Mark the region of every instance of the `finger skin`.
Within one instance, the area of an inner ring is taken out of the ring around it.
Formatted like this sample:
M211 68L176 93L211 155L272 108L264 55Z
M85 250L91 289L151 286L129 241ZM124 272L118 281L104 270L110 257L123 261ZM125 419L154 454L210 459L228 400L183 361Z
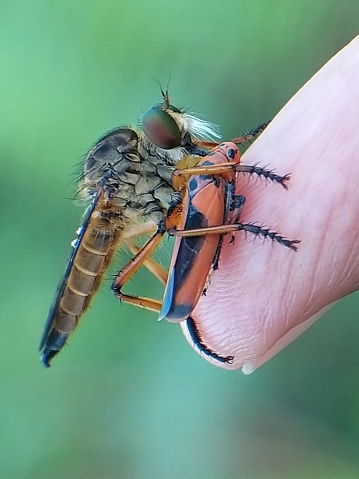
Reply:
M203 356L217 366L229 369L243 368L243 372L250 373L275 354L304 330L332 303L358 289L359 277L359 36L328 62L284 107L242 158L244 164L268 165L280 174L292 173L287 191L269 182L242 177L238 180L237 193L247 197L241 220L247 222L255 221L277 230L289 239L301 239L297 253L273 243L256 239L237 233L234 245L229 243L230 238L225 239L218 270L212 276L206 297L202 297L194 313L203 341L214 351L235 357L233 364L219 363L208 357Z

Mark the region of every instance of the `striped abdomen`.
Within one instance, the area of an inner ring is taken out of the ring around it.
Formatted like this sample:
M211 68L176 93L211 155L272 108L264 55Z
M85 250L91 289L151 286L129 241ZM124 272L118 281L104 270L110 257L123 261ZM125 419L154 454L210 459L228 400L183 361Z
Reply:
M43 351L42 358L45 365L49 366L49 361L64 345L68 336L75 328L81 315L85 312L93 296L98 289L104 272L108 266L119 242L126 223L119 212L117 207L105 200L94 201L87 213L80 229L78 238L74 241L74 249L69 258L67 268L53 305L50 311L40 347Z

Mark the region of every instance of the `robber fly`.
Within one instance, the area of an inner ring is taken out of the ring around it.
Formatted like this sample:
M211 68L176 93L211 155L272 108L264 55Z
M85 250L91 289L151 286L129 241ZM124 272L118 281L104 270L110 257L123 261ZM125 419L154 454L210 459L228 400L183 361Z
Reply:
M80 318L86 311L118 247L127 246L136 256L120 271L111 288L118 298L134 305L160 312L163 304L157 300L123 294L122 287L143 263L163 282L167 283L167 273L149 257L167 232L175 236L198 236L211 233L198 232L198 228L203 228L203 224L197 224L197 232L191 232L187 226L184 233L179 225L185 225L173 211L182 211L182 216L189 214L183 212L182 204L186 197L186 180L191 175L208 174L210 179L209 183L214 184L216 176L226 177L223 170L240 171L264 176L285 186L287 176L281 177L268 170L252 166L240 166L236 159L223 167L217 162L213 171L200 160L208 154L211 148L218 146L216 129L210 124L172 106L167 93L162 92L163 102L154 106L141 117L141 129L121 128L114 129L99 139L86 156L84 161L79 191L89 203L68 260L66 269L48 316L40 346L43 364L48 367L52 358L62 349L71 333L76 327ZM203 277L207 276L214 262L218 260L220 248L216 239L215 258L207 258ZM246 135L233 139L234 143L239 144L256 136L263 130L265 125ZM151 237L142 248L138 249L132 239L145 233ZM222 219L218 226L223 226L229 217L220 212ZM190 310L196 306L197 297L191 300ZM217 235L220 239L227 231L222 229ZM197 250L198 255L205 256L205 251ZM162 311L162 316L166 317L167 313ZM184 181L178 181L179 175ZM202 282L197 291L202 288Z
M67 263L67 268L52 305L41 341L42 360L45 366L49 366L50 361L64 345L70 333L75 329L81 316L87 309L93 296L96 292L119 244L133 235L151 232L156 226L164 221L170 204L176 192L172 185L172 175L176 164L186 155L201 157L206 155L209 147L217 143L212 141L217 135L216 129L209 123L180 110L170 104L168 94L162 91L163 103L154 106L142 116L140 131L129 128L116 128L100 138L87 154L84 161L79 190L83 198L87 199L89 204Z

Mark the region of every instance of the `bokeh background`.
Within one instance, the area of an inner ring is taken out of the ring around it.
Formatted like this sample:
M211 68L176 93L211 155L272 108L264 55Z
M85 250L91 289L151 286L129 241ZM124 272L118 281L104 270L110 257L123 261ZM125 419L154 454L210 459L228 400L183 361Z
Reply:
M48 371L41 366L36 348L82 212L72 201L76 189L73 174L86 151L100 135L117 125L136 125L142 112L161 99L154 77L165 86L170 76L171 101L220 125L224 138L232 137L272 117L323 64L359 32L359 4L357 0L289 0L167 1L127 0L79 1L14 0L1 2L0 25L0 197L1 305L0 456L0 476L4 478L136 479L169 478L248 479L359 478L359 348L359 295L345 298L303 336L251 377L214 368L196 355L186 343L177 325L156 322L156 315L119 304L108 289L116 266L111 267L102 289L69 344ZM142 271L133 282L133 290L160 297L161 289ZM167 241L158 256L166 263L171 250ZM121 264L128 258L121 252L116 260Z

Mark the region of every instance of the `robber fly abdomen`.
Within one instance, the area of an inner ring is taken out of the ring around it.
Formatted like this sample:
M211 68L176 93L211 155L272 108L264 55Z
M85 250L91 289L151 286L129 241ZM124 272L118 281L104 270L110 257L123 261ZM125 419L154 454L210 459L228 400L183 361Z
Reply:
M87 308L92 297L98 288L100 283L102 274L110 262L123 230L123 226L120 221L108 220L103 214L102 205L99 200L88 219L87 225L83 225L79 237L73 242L74 250L69 261L68 271L60 288L59 294L50 313L51 323L51 331L46 340L57 347L64 344L69 333L76 327L79 317ZM43 358L45 362L51 358L53 349L45 350Z

